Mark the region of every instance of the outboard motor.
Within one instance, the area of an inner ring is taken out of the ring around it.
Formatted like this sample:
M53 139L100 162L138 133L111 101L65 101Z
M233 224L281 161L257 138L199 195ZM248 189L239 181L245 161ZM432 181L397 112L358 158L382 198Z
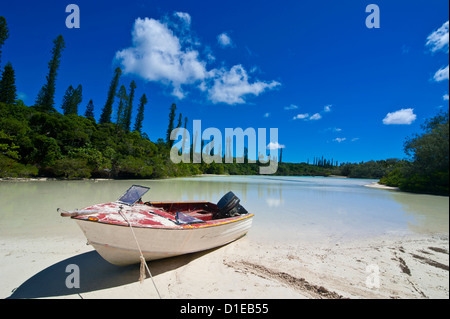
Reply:
M248 212L245 208L240 205L240 200L234 193L230 191L221 198L217 204L219 210L218 212L219 218L225 218L238 216L243 214L247 214Z

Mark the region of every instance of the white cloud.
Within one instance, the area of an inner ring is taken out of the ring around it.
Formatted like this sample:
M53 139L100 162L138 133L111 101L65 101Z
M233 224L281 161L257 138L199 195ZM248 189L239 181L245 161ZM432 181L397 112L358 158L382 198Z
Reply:
M432 32L427 38L426 46L428 46L433 53L438 51L442 51L448 54L449 52L449 21L447 21L438 29ZM442 67L435 73L433 77L434 81L438 82L446 80L449 80L449 66L447 65L446 67Z
M316 113L310 116L310 114L308 113L302 113L304 114L299 114L293 117L294 120L300 119L307 120L318 120L322 118L322 116L318 113Z
M329 127L325 129L324 128L324 132L326 132L339 133L343 131L341 128L335 127Z
M326 105L325 107L324 105L323 111L315 113L314 114L310 116L310 114L308 113L299 114L293 117L294 120L299 119L315 121L313 120L319 120L322 118L322 114L320 113L326 113L331 112L331 109L332 105ZM295 105L291 104L292 105L283 108L286 110L290 110L299 108Z
M389 112L383 120L384 125L400 124L404 124L408 125L412 123L412 122L416 120L416 116L413 112L413 108L409 108L407 109L403 109L390 113Z
M267 149L280 149L285 148L285 145L282 145L277 142L275 143L271 142L267 145Z
M346 138L337 138L333 139L333 141L340 143L346 140Z
M352 138L351 141L354 142L360 139L357 137L356 138Z
M298 106L293 104L290 105L283 108L286 110L291 110L298 109Z
M265 91L277 87L281 83L274 81L269 82L255 81L251 82L243 65L235 65L229 70L224 68L207 70L207 62L202 59L197 48L202 45L197 41L193 42L189 27L192 19L188 13L175 12L174 16L180 19L184 25L181 29L169 21L167 24L151 18L136 19L132 31L132 46L117 52L114 58L120 63L125 74L135 74L148 81L159 82L172 88L172 95L181 99L185 97L187 88L194 87L206 93L213 103L242 104L246 102L245 97L249 95L257 96ZM212 55L206 46L207 60L212 61ZM169 26L173 26L174 30L182 33L178 37Z
M448 101L449 99L449 94L444 94L443 96L443 100Z
M301 119L305 119L309 117L309 114L307 113L303 113L305 114L299 114L293 117L294 120Z
M435 81L439 82L445 80L449 80L449 65L447 65L447 66L440 69L435 73L434 77L433 77Z
M224 47L231 46L232 44L232 43L231 39L227 33L223 33L219 35L218 34L217 39L218 41L221 46Z
M331 112L331 109L332 105L328 105L324 106L324 112Z
M132 33L132 47L122 50L116 53L116 59L120 61L123 66L124 73L132 73L137 75L148 81L160 81L173 86L173 90L172 94L180 98L184 97L184 93L182 92L181 85L194 83L195 82L207 78L206 63L200 60L198 51L191 49L183 49L178 38L174 34L166 25L157 20L147 18L143 19L136 19Z
M189 26L191 23L191 17L188 13L182 12L175 12L174 15L175 16L182 20L185 24Z
M427 38L426 46L430 47L430 50L433 52L439 51L441 50L447 53L449 52L449 21L447 21L438 29L430 34Z
M253 95L257 96L268 89L272 89L280 85L280 83L275 81L269 82L265 82L257 81L253 83L249 83L248 75L242 65L234 65L229 71L225 69L213 70L214 76L213 84L209 91L209 98L213 103L217 103L221 102L229 104L241 104L245 103L244 97L247 95Z

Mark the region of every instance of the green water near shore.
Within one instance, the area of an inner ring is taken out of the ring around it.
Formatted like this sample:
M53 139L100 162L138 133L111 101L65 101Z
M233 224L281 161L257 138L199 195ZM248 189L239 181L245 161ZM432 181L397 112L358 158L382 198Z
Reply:
M313 177L245 176L205 176L159 180L45 181L0 181L0 236L37 236L66 235L73 231L79 231L69 219L60 217L56 211L58 207L68 210L79 209L97 203L113 201L122 195L130 185L137 184L151 187L150 191L144 196L144 200L157 201L204 200L216 202L227 192L231 190L241 199L241 204L250 212L255 213L254 223L248 237L263 241L291 241L330 238L342 239L393 234L399 235L415 233L438 234L449 234L449 197L414 194L364 187L375 180Z

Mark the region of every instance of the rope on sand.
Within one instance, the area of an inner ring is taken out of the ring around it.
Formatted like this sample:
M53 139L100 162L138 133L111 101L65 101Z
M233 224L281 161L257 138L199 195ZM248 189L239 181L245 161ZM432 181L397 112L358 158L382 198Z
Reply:
M130 228L139 251L140 255L140 275L139 280L141 284L142 284L145 278L146 278L145 269L147 269L153 284L158 295L160 299L162 299L160 294L153 279L152 275L144 257L133 228L131 224L126 217L122 213L122 206L120 206L119 213L122 217L128 224Z

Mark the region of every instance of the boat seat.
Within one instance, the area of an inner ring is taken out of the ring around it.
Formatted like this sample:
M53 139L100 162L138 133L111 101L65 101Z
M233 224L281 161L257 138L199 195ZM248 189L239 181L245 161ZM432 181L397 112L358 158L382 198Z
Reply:
M186 214L201 220L206 221L212 220L213 214L209 212L202 210L197 210L199 211L187 212L183 212Z

